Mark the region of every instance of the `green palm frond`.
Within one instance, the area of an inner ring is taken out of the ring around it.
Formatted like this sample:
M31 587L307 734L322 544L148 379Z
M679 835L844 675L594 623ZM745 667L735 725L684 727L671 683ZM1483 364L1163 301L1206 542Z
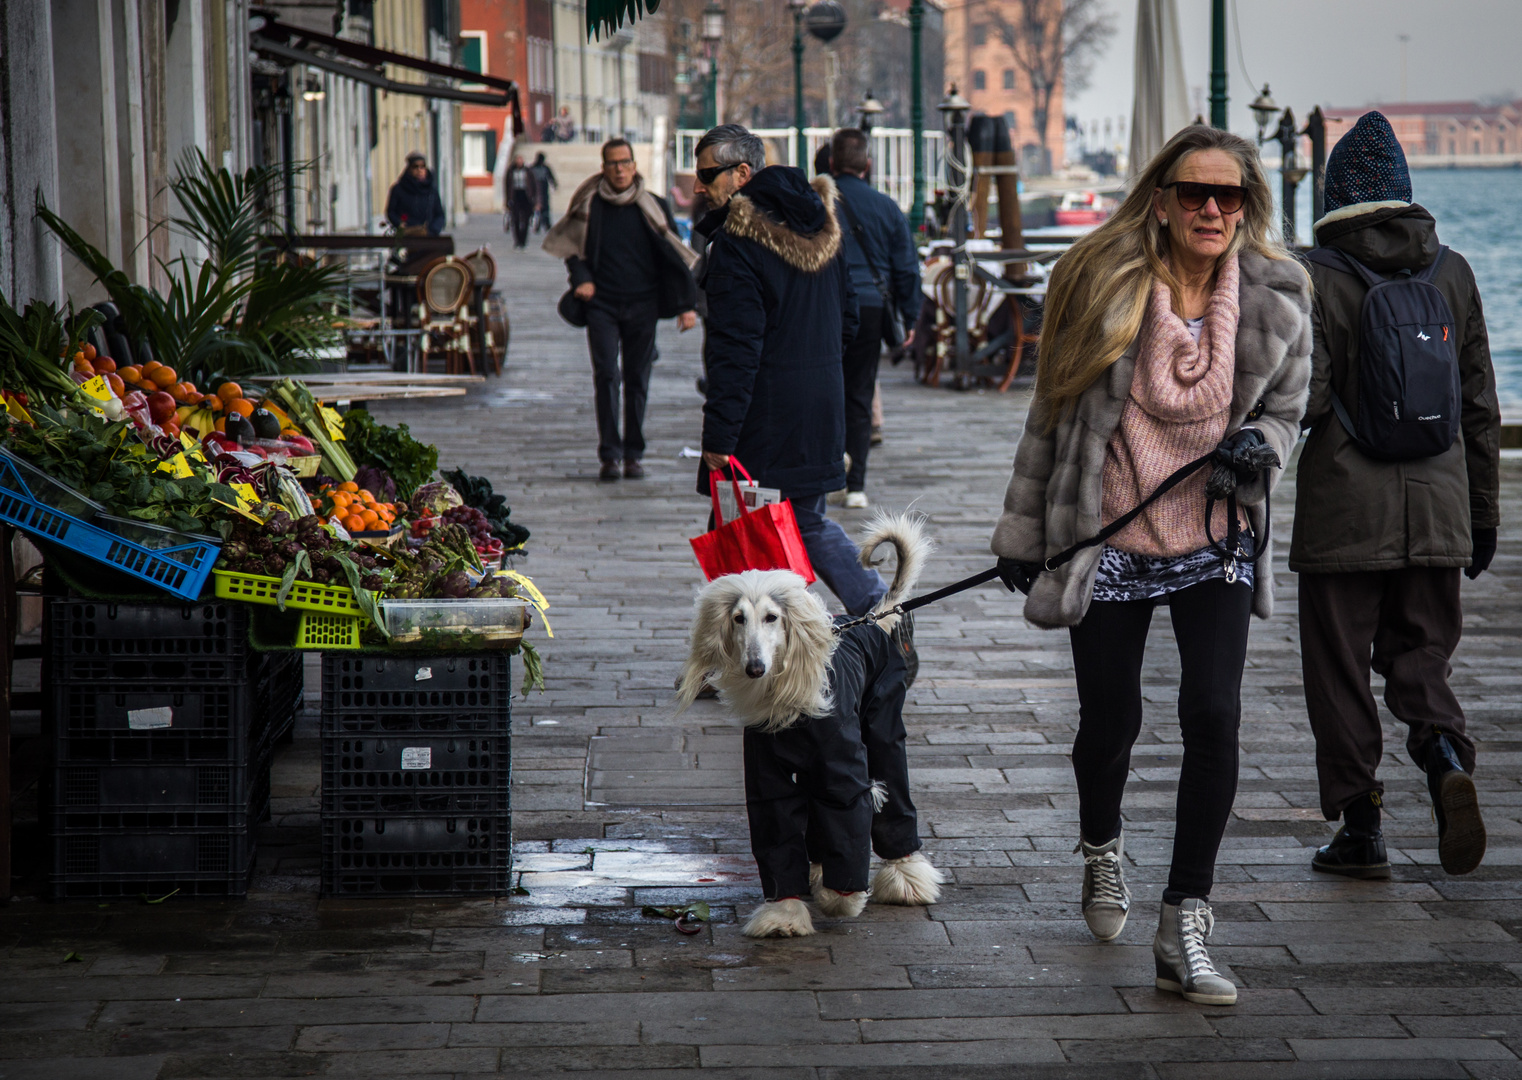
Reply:
M646 14L655 12L659 6L660 0L586 0L586 32L589 40L595 37L600 39L605 30L610 35L617 32L624 23L633 23Z

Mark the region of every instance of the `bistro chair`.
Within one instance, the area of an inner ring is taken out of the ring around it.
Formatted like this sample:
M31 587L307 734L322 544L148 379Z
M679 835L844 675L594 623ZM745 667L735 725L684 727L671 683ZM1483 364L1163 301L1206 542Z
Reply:
M476 374L471 338L475 320L469 309L473 288L473 273L469 264L452 256L445 256L427 265L418 275L418 317L422 335L422 369L428 371L430 353L442 351L446 374Z

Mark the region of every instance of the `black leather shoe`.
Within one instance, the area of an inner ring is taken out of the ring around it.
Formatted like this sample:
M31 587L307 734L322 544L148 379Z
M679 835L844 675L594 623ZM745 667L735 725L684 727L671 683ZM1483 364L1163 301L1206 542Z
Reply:
M623 477L629 479L641 479L646 476L646 472L641 462L634 460L625 460L623 468Z
M1337 832L1331 843L1320 848L1312 860L1312 870L1358 879L1390 879L1391 873L1384 839L1380 830L1370 833L1354 831L1345 825Z
M615 461L608 461L601 464L599 475L599 479L603 481L610 481L620 479L621 475L619 464Z
M1442 867L1448 874L1459 875L1470 873L1480 865L1486 849L1486 835L1473 779L1464 771L1450 740L1444 733L1437 733L1427 744L1423 762L1439 833L1439 854Z

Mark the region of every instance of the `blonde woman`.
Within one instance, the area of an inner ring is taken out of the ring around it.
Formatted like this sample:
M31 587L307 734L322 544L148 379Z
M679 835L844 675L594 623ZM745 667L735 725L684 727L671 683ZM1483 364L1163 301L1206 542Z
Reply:
M1113 940L1124 928L1130 900L1124 880L1121 805L1131 754L1142 720L1141 667L1154 606L1168 605L1180 655L1179 714L1183 745L1172 862L1154 946L1158 986L1201 1004L1231 1004L1237 989L1212 966L1204 943L1214 923L1208 902L1217 851L1236 791L1241 684L1250 614L1271 615L1272 583L1264 505L1299 434L1311 370L1310 280L1275 237L1272 198L1253 145L1229 133L1194 125L1178 133L1146 167L1116 214L1073 246L1054 267L1046 308L1035 393L992 544L1008 586L1027 592L1024 617L1042 628L1069 627L1081 710L1072 758L1079 793L1084 917L1097 939ZM1170 489L1103 545L1090 546L1050 573L1039 565L1137 507L1180 467L1213 451L1235 487L1235 502L1215 501L1207 519L1207 470Z

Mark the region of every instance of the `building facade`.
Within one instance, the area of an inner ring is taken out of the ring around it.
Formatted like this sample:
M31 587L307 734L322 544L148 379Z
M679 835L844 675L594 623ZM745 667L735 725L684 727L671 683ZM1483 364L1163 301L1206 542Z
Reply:
M1493 104L1473 102L1445 102L1377 104L1356 108L1326 108L1328 151L1354 124L1359 117L1368 111L1379 111L1388 118L1410 164L1413 168L1522 165L1522 101Z

